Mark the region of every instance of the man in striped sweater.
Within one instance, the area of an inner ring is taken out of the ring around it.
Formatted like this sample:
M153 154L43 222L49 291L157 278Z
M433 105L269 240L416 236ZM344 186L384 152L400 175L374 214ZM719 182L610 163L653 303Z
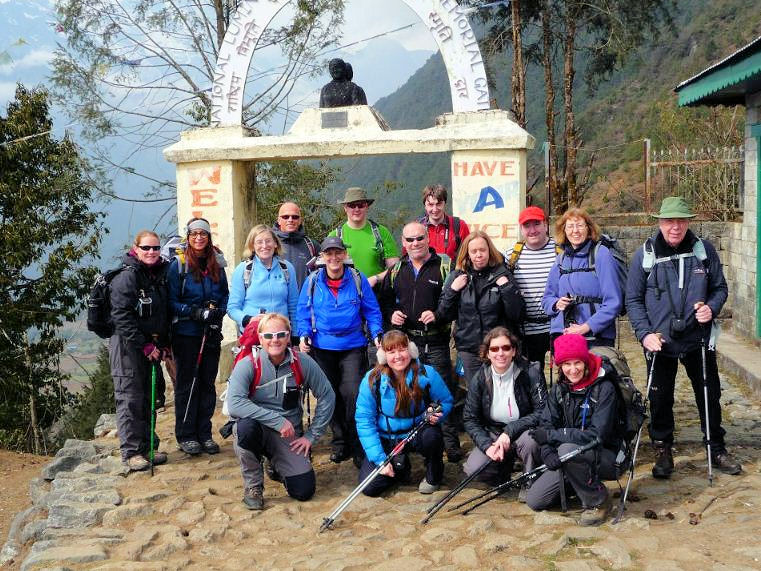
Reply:
M522 240L516 243L511 250L506 252L505 258L526 304L526 317L523 323L523 346L522 353L531 361L538 361L544 370L545 356L550 347L550 318L544 313L541 304L549 272L556 260L555 242L548 234L548 221L542 209L536 206L529 206L520 213L519 218Z

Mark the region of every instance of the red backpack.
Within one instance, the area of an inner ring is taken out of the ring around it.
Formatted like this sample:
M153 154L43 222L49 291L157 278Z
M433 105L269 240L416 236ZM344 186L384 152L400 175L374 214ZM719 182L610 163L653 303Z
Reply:
M252 360L254 371L254 378L250 388L249 397L253 397L255 391L261 380L261 359L259 351L261 345L258 333L258 328L260 316L251 319L244 329L238 340L239 344L239 349L234 359L233 368L241 360L248 357ZM289 351L291 355L291 365L296 386L300 388L302 386L304 377L298 352L289 347Z

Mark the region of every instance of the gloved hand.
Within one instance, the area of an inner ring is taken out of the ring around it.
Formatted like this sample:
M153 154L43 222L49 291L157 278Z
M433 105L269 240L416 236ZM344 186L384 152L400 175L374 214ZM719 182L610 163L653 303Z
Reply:
M153 343L146 343L143 347L143 352L146 358L152 361L156 361L160 360L161 356L161 351L159 350L157 354L153 354L156 352L157 348ZM151 358L151 355L154 355L154 358Z
M242 320L242 322L241 322L244 329L248 324L252 318L253 317L249 315L245 315Z
M556 448L546 445L541 447L540 453L543 463L551 470L558 470L562 465Z
M531 433L532 438L540 445L544 445L548 443L548 435L546 429L539 427L534 429Z
M200 321L204 323L220 323L226 312L220 308L203 308L195 306L191 310L191 317L193 320Z

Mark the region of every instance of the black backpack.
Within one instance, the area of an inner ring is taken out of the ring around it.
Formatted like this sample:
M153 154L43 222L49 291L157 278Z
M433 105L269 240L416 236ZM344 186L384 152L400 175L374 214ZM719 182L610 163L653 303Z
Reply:
M124 265L107 271L97 276L91 290L88 298L87 327L89 331L93 332L101 338L108 338L112 336L114 332L114 328L111 317L110 284L114 277L129 266Z
M622 440L622 447L616 458L616 467L622 470L627 466L633 452L633 443L639 431L647 416L643 395L635 385L626 358L623 353L614 347L600 346L590 347L590 352L602 358L604 364L608 363L617 372L617 378L613 383L616 388L617 398L617 412L616 435Z

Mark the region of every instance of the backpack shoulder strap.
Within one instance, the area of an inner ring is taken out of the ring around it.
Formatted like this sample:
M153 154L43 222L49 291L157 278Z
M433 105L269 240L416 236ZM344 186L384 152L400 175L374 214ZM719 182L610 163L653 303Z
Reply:
M514 269L525 245L525 241L521 240L515 243L512 249L512 251L508 260L508 266L511 272L515 270Z
M184 249L185 248L179 247L174 251L176 252L175 257L178 261L178 274L180 285L180 293L182 297L184 294L186 277L189 271L189 262Z
M385 269L385 259L386 261L384 245L382 238L380 234L379 225L373 220L369 220L372 232L375 240L381 266Z
M655 263L655 257L654 246L651 238L647 238L643 244L643 254L642 267L645 272L648 273L652 270L652 268Z
M440 272L442 279L442 286L446 280L451 270L452 262L451 258L445 253L440 253L442 254L438 254L440 258Z
M707 254L706 249L704 243L699 237L695 243L694 242L693 249L693 253L697 259L701 261L705 265L707 265Z
M313 303L314 292L318 276L321 269L318 269L311 272L307 278L308 282L307 293L308 291L307 301L307 305L310 311L310 319L312 332L316 332L316 318L314 310L314 301Z
M289 349L291 356L291 366L294 376L297 387L303 386L304 376L300 358L299 353L292 348Z
M243 276L244 290L247 290L251 283L251 278L253 271L253 267L254 261L251 257L246 263Z
M460 236L461 226L461 218L453 216L453 227L455 235L455 240L456 250L459 250L460 245L462 240Z
M305 243L309 251L311 257L314 258L317 254L317 248L315 242L310 238L305 236Z
M278 258L278 262L282 272L286 286L288 286L290 281L290 273L288 269L287 265L284 260Z
M362 277L360 271L353 267L347 266L352 275L355 286L360 300L362 300L363 296L362 285L361 281Z
M396 264L391 268L390 273L390 279L392 290L394 287L396 278L400 270L402 265L402 261L400 260L396 262Z
M249 393L249 398L253 398L255 392L261 381L262 372L261 359L258 347L252 347L249 357L252 363L254 370L254 377L250 386Z
M342 239L343 235L343 223L336 228L336 234L339 239Z

